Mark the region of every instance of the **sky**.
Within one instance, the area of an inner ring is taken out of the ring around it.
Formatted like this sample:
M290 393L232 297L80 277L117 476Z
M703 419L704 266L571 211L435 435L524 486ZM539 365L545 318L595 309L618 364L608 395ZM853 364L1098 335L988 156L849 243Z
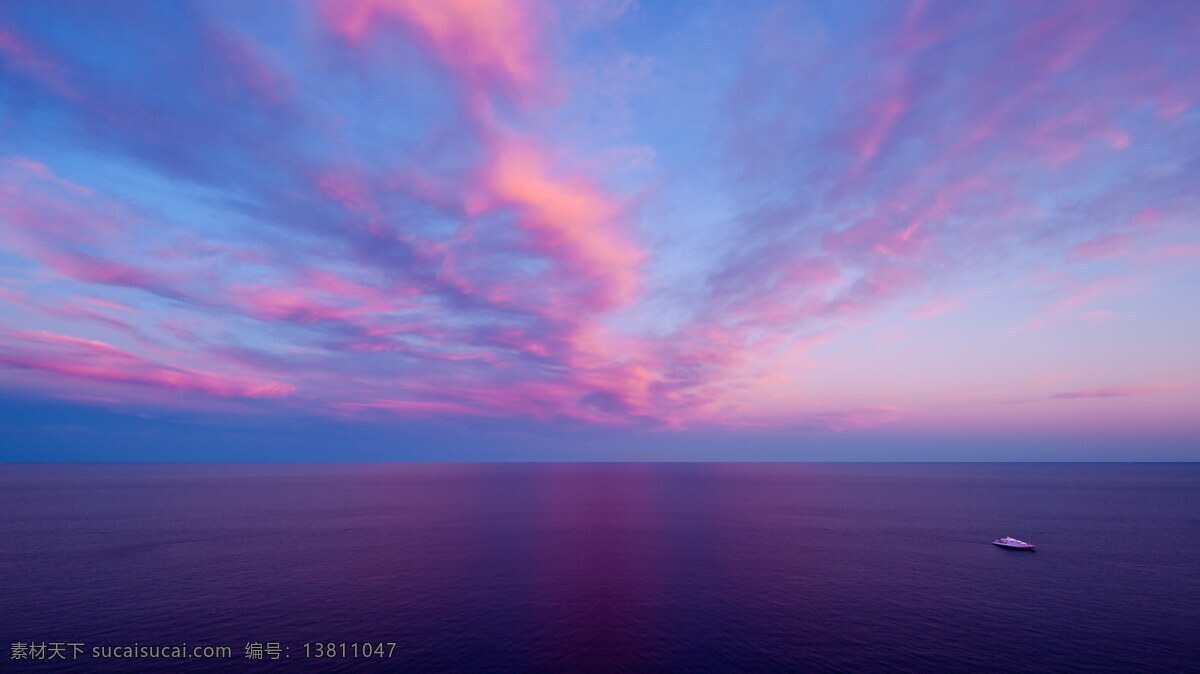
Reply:
M0 461L249 460L851 460L1200 460L1200 4L1193 2L894 1L384 0L112 2L8 0L0 5Z

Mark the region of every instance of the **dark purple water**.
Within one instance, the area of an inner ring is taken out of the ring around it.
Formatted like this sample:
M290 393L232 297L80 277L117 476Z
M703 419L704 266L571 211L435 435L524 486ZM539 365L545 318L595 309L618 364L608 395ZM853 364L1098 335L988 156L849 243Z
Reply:
M32 465L0 464L0 665L46 670L53 664L9 660L12 642L83 642L89 653L94 646L149 644L230 645L231 660L58 660L54 669L195 671L231 668L275 671L378 669L429 671L897 670L1200 671L1200 464L536 464ZM304 658L304 642L397 642L391 659ZM246 642L278 642L290 658L272 662L242 659ZM993 547L990 541L1004 534L1035 542L1034 554Z

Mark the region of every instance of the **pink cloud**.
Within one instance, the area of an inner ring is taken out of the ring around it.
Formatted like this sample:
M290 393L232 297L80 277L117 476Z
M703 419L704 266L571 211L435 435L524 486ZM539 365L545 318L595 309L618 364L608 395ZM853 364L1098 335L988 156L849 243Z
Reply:
M906 97L898 94L894 94L881 101L876 108L870 111L870 121L858 131L854 140L857 147L857 152L862 162L868 162L878 154L900 118L909 109L909 103Z
M557 386L538 384L508 385L502 397L524 413L598 418L597 408L575 404L595 391L608 391L629 403L628 411L646 408L648 379L645 354L630 362L614 363L618 341L593 329L597 314L634 303L638 295L643 251L629 239L625 223L627 207L585 175L560 168L568 154L533 135L511 131L492 110L498 97L526 104L534 101L548 62L540 44L540 25L523 2L457 0L444 3L332 0L324 6L334 31L358 45L373 31L385 30L390 20L415 32L419 43L457 75L465 105L486 150L481 162L466 175L468 187L441 185L436 177L413 171L387 187L402 186L424 201L442 210L460 210L471 222L455 236L435 243L409 237L404 240L424 261L437 266L437 280L455 293L502 309L538 317L537 331L518 328L487 330L473 338L522 358L531 357L568 364L571 377ZM463 252L479 250L473 234L491 219L513 217L524 238L506 241L499 250L524 257L532 254L545 263L529 269L499 269ZM372 191L353 172L341 171L324 174L317 180L321 190L348 211L361 215L374 236L383 235L373 227L383 217ZM486 352L416 348L411 341L385 340L376 327L369 327L371 338L345 341L352 350L401 353L422 359L495 364L505 362ZM620 348L638 350L631 342L623 341ZM281 305L281 311L298 302L293 298Z
M228 296L232 303L253 316L267 320L284 320L307 323L329 320L344 320L349 312L347 308L315 301L304 293L287 289L260 285L232 286L228 291Z
M223 398L280 398L291 394L297 389L289 383L161 365L142 358L101 341L40 331L9 331L2 333L8 339L0 344L0 364L12 368L40 370L78 379L135 385L184 393L194 393Z
M65 69L44 53L30 45L18 34L0 24L0 53L18 70L31 77L59 95L68 99L79 99L79 94L68 79Z
M1200 242L1188 242L1163 246L1149 251L1140 258L1144 261L1153 262L1168 260L1191 260L1200 259Z
M1107 259L1127 255L1129 251L1131 235L1120 233L1099 237L1075 246L1070 253L1073 257L1087 259Z
M934 299L918 306L908 312L909 317L924 319L931 318L960 309L963 305L961 301L942 299Z
M1072 318L1082 310L1100 301L1105 301L1138 294L1144 290L1146 282L1144 278L1132 278L1121 275L1110 275L1082 283L1069 285L1062 289L1067 292L1057 300L1041 309L1029 323L1030 327L1039 327L1055 321Z
M37 259L60 273L79 280L107 285L138 288L166 296L181 296L174 281L165 276L138 266L115 260L108 259L80 252L51 250L44 248L35 253Z
M104 308L128 314L137 314L142 311L126 304L109 300L103 300L98 298L86 297L80 297L82 301Z
M342 402L333 404L334 408L346 411L380 410L409 415L450 414L461 414L476 415L481 411L477 408L453 403L422 401L384 400L376 400L367 402Z
M270 107L279 107L296 93L296 84L285 72L271 64L262 46L244 36L229 30L219 30L215 27L208 27L205 37L213 53L226 62L227 68L213 70L224 77L212 83L218 95L228 97L239 92L230 91L230 80L234 80L263 104Z
M556 174L552 169L546 153L530 142L514 138L502 138L495 148L495 155L486 175L489 206L515 208L520 214L520 225L532 235L531 246L560 264L568 274L594 283L596 287L590 295L599 307L607 308L621 305L633 300L639 284L638 269L645 255L620 234L622 211L621 206L581 177Z
M413 28L439 59L455 70L471 89L477 91L485 87L496 87L518 96L530 90L535 84L543 68L537 44L540 28L526 4L518 0L447 0L436 2L417 0L326 0L325 9L335 31L352 40L359 41L382 20L389 18L400 20Z
M825 247L836 250L872 252L892 256L910 255L919 251L927 243L927 237L921 230L919 221L897 222L892 218L876 216L853 225L845 229L827 234L824 239Z
M92 251L130 246L131 224L139 219L131 209L57 176L42 164L18 157L0 159L0 230L13 250L62 274L86 282L138 288L166 296L182 296L175 279L142 266L107 257Z
M1118 21L1119 12L1085 14L1095 7L1086 2L1073 2L1067 4L1060 10L1033 24L1016 39L1016 47L1038 55L1042 65L1049 74L1056 74L1067 69L1075 63L1077 59L1094 46Z

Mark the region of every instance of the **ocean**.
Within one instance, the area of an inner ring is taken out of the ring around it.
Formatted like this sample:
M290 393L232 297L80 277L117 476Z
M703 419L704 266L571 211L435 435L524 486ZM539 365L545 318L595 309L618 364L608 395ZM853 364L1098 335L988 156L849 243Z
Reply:
M0 464L0 668L46 671L579 671L1200 671L1200 464ZM137 648L182 649L228 647L227 655L137 658ZM999 548L990 541L1006 534L1037 544L1036 553ZM40 645L63 657L12 658Z

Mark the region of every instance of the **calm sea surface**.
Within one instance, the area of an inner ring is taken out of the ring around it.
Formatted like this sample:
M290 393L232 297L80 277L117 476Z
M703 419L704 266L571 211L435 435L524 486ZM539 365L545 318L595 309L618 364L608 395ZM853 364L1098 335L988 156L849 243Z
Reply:
M1014 670L1200 671L1200 464L196 464L0 465L0 668L51 669L51 664L10 660L12 642L81 642L89 654L53 667L81 671L327 670L488 671ZM90 656L93 646L183 644L232 646L231 660L100 660ZM341 658L340 643L396 642L390 660ZM249 643L280 643L281 660L246 661L242 649ZM995 548L989 541L1008 534L1039 545L1034 553ZM316 642L338 644L334 659L314 659Z

